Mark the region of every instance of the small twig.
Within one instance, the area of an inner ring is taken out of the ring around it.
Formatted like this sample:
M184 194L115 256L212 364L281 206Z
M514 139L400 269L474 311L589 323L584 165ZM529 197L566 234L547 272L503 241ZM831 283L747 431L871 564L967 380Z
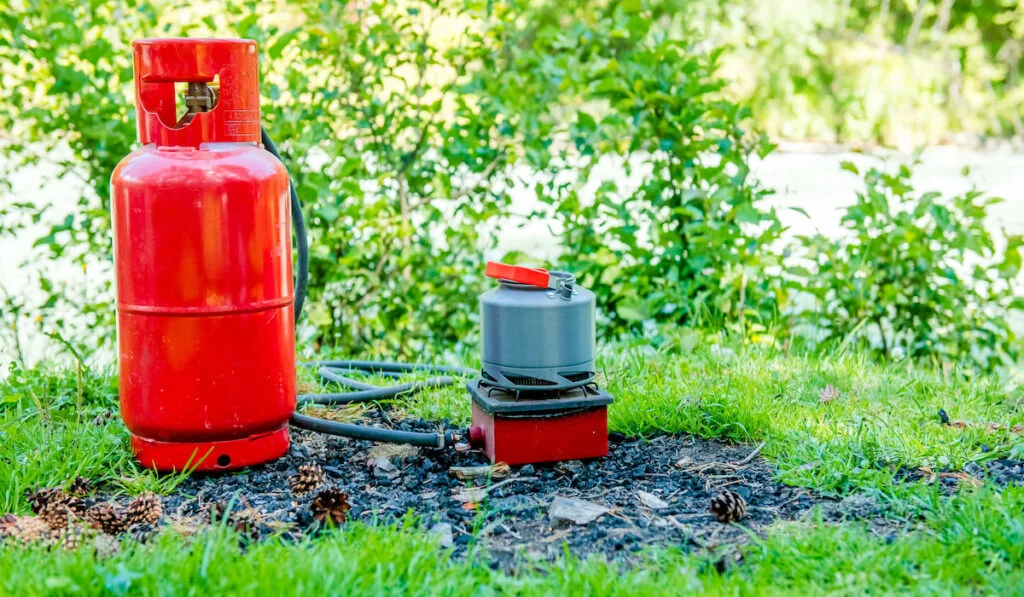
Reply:
M636 526L634 520L623 513L617 509L612 509L607 512L607 514L612 517L617 518L635 527Z
M513 529L506 525L505 525L502 521L501 526L506 530L504 531L511 535L517 539L522 539L521 535L514 531Z
M760 452L765 446L767 442L763 441L749 454L741 460L732 464L735 466L744 466L750 463Z
M472 487L465 487L452 490L452 498L463 503L482 501L490 492L513 482L520 481L532 481L536 477L528 476L526 477L513 477L497 483L488 486Z
M570 529L563 530L557 531L554 534L541 540L542 542L547 543L553 542L562 539L570 533Z
M665 518L674 528L688 534L693 530L691 529L677 520L675 516L669 516Z
M691 513L689 514L683 514L677 515L672 517L673 521L678 522L677 517L686 520L694 520L702 518L708 518L712 515L708 513Z
M492 484L484 488L483 487L484 493L488 493L501 487L512 483L518 481L531 481L535 479L535 477L530 476L525 477L516 477L510 478L500 482Z
M501 521L502 520L498 519L484 526L480 531L480 536L486 536L492 534L495 528L499 526L504 526ZM459 530L461 531L461 527Z
M708 543L717 544L719 536L722 530L723 525L717 525L712 533L711 537L708 539Z
M739 461L722 463L718 462L709 463L689 468L682 471L683 474L696 472L698 474L702 474L706 471L714 468L731 469L734 473L746 467L760 452L767 443L763 442L745 457Z

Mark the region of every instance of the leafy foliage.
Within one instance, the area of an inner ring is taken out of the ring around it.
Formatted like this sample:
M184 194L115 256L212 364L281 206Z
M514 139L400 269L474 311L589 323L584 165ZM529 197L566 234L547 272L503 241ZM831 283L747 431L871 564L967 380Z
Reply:
M1024 3L1000 0L958 2L951 0L791 0L784 11L771 3L748 0L708 0L699 4L701 33L714 44L729 44L735 48L725 56L725 71L734 82L731 92L757 106L756 122L774 136L848 143L880 143L910 148L939 141L973 139L985 134L1024 137L1022 113L1024 58Z
M566 258L603 297L614 331L630 330L640 319L689 323L704 309L717 319L743 314L745 301L759 309L770 297L745 280L759 266L760 248L780 230L774 216L755 207L763 191L747 181L747 156L767 144L740 127L749 113L721 97L722 82L715 78L716 58L694 50L667 3L617 2L605 4L417 0L405 3L300 2L286 9L237 2L188 24L164 23L160 35L233 35L258 39L263 52L264 119L288 161L309 221L312 273L306 338L319 347L408 356L472 340L477 296L484 287L482 258L496 237L480 233L510 214L510 189L537 172L548 181L536 188L565 224ZM36 261L73 262L89 269L88 297L37 268L43 304L18 307L28 317L38 313L44 328L64 327L58 314L88 312L95 345L110 342L112 330L108 175L134 141L129 45L179 4L147 0L129 10L110 1L78 6L33 5L8 16L15 29L0 36L0 54L15 65L0 120L27 141L3 146L21 165L69 150L61 172L79 175L88 183L70 214L55 214L52 206L10 203L5 208L11 230L27 220L53 224L36 242ZM646 159L641 188L622 194L614 183L604 182L592 206L579 201L580 190L603 159ZM567 188L556 181L563 171L575 172L578 184ZM749 232L743 226L765 222L765 230ZM40 93L48 77L58 81Z
M793 268L793 272L803 276L801 287L816 298L815 308L802 312L802 319L825 331L831 338L869 345L874 338L883 357L903 354L916 358L931 358L941 362L968 361L985 370L1018 358L1018 350L1007 314L1024 310L1024 301L1015 296L1016 280L1021 268L1021 254L1024 238L1018 236L996 237L985 228L986 209L1002 199L987 197L977 190L947 198L936 192L917 193L910 183L911 169L903 165L893 173L871 168L863 174L865 189L843 215L842 222L850 234L834 240L819 236L801 238L814 269ZM852 163L843 166L857 175L859 171ZM1001 257L997 258L997 248L1006 243Z
M457 341L468 333L482 282L482 251L492 239L479 236L483 223L507 212L506 169L524 148L545 140L520 134L519 123L531 120L514 110L535 104L507 102L504 97L518 74L501 50L511 34L502 32L522 14L508 5L435 1L350 3L305 2L281 12L262 3L230 2L222 12L216 6L142 0L128 4L96 0L76 5L33 2L4 11L5 31L0 33L0 58L6 64L0 124L15 135L1 147L12 170L63 154L56 176L78 176L86 182L76 203L59 214L52 204L9 201L0 213L3 234L21 233L27 223L52 223L36 242L31 268L43 297L37 305L9 304L16 335L19 319L35 318L45 330L66 326L62 313L90 314L77 335L91 335L95 347L109 343L113 335L108 182L110 172L135 141L131 89L130 41L157 30L163 35L243 36L258 39L263 49L265 122L280 141L305 206L311 237L310 336L320 346L406 354ZM57 278L43 263L75 263L91 275L73 285ZM185 6L208 15L184 26L168 20L158 30L159 18Z
M480 235L483 224L508 212L507 168L530 142L521 136L515 116L502 102L508 77L515 77L514 66L498 51L499 45L486 26L501 11L448 2L372 3L356 8L331 2L301 4L305 25L273 38L254 25L240 32L261 41L269 56L268 93L273 103L265 119L295 168L299 194L309 216L311 253L311 321L315 327L314 340L322 346L406 355L458 344L471 332L477 297L483 286L482 250L493 241ZM446 34L438 22L474 19L485 27Z
M537 41L553 59L549 67L578 108L558 134L565 141L550 148L551 159L533 162L546 174L536 186L538 195L551 206L564 248L560 264L581 276L584 284L597 292L609 331L616 333L641 329L644 323L699 324L742 322L747 313L764 320L774 317L776 295L765 269L779 264L764 250L783 230L773 211L762 208L759 201L768 193L750 178L748 161L753 153L764 155L772 148L765 138L748 130L750 111L723 98L723 82L717 75L718 50L704 55L692 46L686 25L679 17L633 3L623 3L606 15L573 18L571 28L549 29ZM606 175L610 165L624 169L625 177Z
M132 149L136 133L125 88L132 77L129 43L156 22L155 8L148 3L90 2L76 3L12 2L0 1L0 62L3 66L4 84L0 93L0 128L9 132L0 143L6 174L29 167L45 166L50 175L44 182L64 178L78 195L58 208L54 201L38 204L8 196L6 204L0 204L0 234L12 235L26 229L44 228L33 244L35 266L24 270L37 286L41 300L38 305L20 305L16 312L31 313L44 329L66 328L72 319L79 321L76 336L93 336L94 344L113 331L109 258L111 247L108 182L113 166ZM98 274L90 277L56 273L56 263L74 265L73 271ZM98 336L86 330L104 330Z
M60 178L72 201L27 202L7 192L0 201L0 237L37 235L23 275L39 289L34 295L3 292L4 343L21 352L18 339L34 324L82 363L90 349L110 346L113 330L108 174L135 143L130 41L148 35L245 36L260 41L264 121L285 155L305 209L312 248L310 298L300 344L322 349L406 357L463 348L472 342L485 253L495 248L496 231L524 214L548 223L561 252L553 264L576 273L599 297L606 337L640 332L657 340L675 325L724 327L750 338L777 329L777 314L787 310L793 288L810 290L818 304L797 318L834 338L866 343L870 328L884 341L881 352L951 360L966 355L986 370L1017 353L1003 314L1020 306L1011 293L1022 241L1011 236L1004 258L992 264L1003 245L981 226L989 201L974 193L948 200L910 190L907 173L867 173L868 188L844 219L853 236L847 239L804 238L813 267L787 279L782 225L763 200L769 192L751 179L749 162L773 149L722 77L746 51L714 49L704 39L729 40L719 25L740 25L731 9L709 0L682 12L676 0L549 1L539 0L435 0L268 3L234 0L223 4L177 0L97 0L76 4L1 1L0 58L4 65L0 99L1 154L8 169L44 166L41 184ZM885 137L881 120L857 121L866 104L833 77L842 71L793 46L783 55L767 54L780 68L753 67L783 77L758 100L760 113L775 114L774 101L790 91L822 102L788 104L799 112L837 114L854 119L832 130ZM846 13L808 13L805 31L874 27L855 1ZM514 210L512 192L527 187L542 203L532 215ZM899 4L883 29L910 41ZM951 29L971 26L948 4ZM985 29L981 37L1003 40L1003 33ZM938 31L917 38L942 40Z

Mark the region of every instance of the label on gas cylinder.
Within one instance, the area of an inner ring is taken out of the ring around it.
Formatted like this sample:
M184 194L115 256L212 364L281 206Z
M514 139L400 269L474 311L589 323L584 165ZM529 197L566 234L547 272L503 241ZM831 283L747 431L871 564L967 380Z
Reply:
M249 138L254 135L259 135L259 114L258 110L227 110L224 114L224 134L226 137L239 138Z

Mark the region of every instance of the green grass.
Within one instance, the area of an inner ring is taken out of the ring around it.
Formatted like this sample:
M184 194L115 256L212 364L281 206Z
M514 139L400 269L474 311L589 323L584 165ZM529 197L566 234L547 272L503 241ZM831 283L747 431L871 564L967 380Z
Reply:
M136 465L130 455L127 433L116 413L117 403L116 379L110 370L88 373L83 378L81 399L74 370L44 369L30 372L17 370L0 384L0 512L26 512L28 507L24 497L25 489L37 486L66 486L79 475L106 482L132 495L147 491L168 492L182 480L181 476L162 476Z
M785 482L840 494L868 487L889 490L896 467L961 468L968 462L1001 457L1023 445L1021 435L1008 430L994 433L984 427L989 421L1010 427L1024 421L1024 397L1019 388L1009 389L998 379L965 377L961 371L946 372L917 368L907 363L882 366L859 354L827 359L751 351L741 355L698 350L687 354L651 358L639 352L605 360L607 387L618 400L610 412L610 427L630 435L668 431L750 442L766 441L764 454L776 461ZM937 412L943 408L951 418L980 424L964 430L942 425ZM819 391L829 383L839 389L843 395L829 404L819 404ZM982 453L983 444L992 449Z
M167 534L151 545L128 547L114 557L98 559L87 550L74 553L0 547L0 591L7 594L295 594L316 591L354 595L377 594L676 594L701 590L714 594L807 593L1020 593L1024 580L1024 490L986 487L946 497L928 483L898 483L893 475L898 467L958 468L969 462L1024 454L1024 439L1012 432L942 426L936 413L942 407L954 420L1011 425L1024 422L1021 390L1001 380L898 363L882 365L856 354L819 358L752 350L737 353L699 344L665 353L624 350L603 359L603 383L618 399L609 412L611 429L631 435L684 432L730 441L765 442L763 453L778 465L782 481L838 494L866 492L889 501L908 529L889 539L875 536L862 524L783 523L746 548L744 564L722 575L710 564L716 553L685 553L671 547L649 552L649 562L624 570L618 564L567 557L553 564L524 565L514 576L490 570L485 552L455 561L412 521L389 527L357 525L292 546L271 539L239 549L238 538L221 529L188 539ZM24 487L66 482L79 474L116 481L126 492L171 490L178 478L159 477L132 464L123 428L117 419L93 421L116 405L116 384L108 370L85 374L80 394L75 371L45 370L16 373L0 384L0 511L25 511ZM464 424L469 420L468 400L460 386L403 398L394 406L414 415ZM838 387L843 396L829 404L819 404L818 393L828 383Z
M738 442L766 442L763 452L778 464L782 481L836 494L872 489L893 492L898 467L962 468L965 464L1024 452L1024 437L1008 429L1024 422L1024 392L999 378L975 377L959 370L942 371L900 363L882 365L861 354L839 355L832 358L784 355L774 351L751 350L740 354L708 347L695 347L666 354L630 349L607 356L601 361L602 383L617 399L610 409L610 429L632 436L680 432ZM432 419L446 418L457 424L469 423L469 404L460 386L407 398L401 406L414 415ZM937 412L943 408L951 418L978 424L965 429L942 425ZM828 404L819 403L819 392L828 384L840 389L841 397ZM985 427L989 422L1004 425L1004 431L992 432Z
M455 595L519 594L524 595L674 595L702 591L711 594L850 594L915 592L921 594L1019 594L1024 578L1024 521L1020 515L1024 502L1022 490L1010 489L1001 494L983 491L956 501L941 501L926 517L921 529L889 541L872 535L860 524L781 527L746 550L744 564L722 575L711 564L715 554L688 555L672 548L648 554L648 561L626 570L599 559L580 561L568 556L557 563L525 566L515 576L489 569L485 555L478 552L463 560L454 560L414 523L373 528L358 523L321 538L287 546L271 539L239 549L239 538L219 528L189 539L164 534L153 544L126 548L117 556L98 559L86 549L71 553L31 549L0 548L0 589L6 594L148 594L171 595L222 594Z

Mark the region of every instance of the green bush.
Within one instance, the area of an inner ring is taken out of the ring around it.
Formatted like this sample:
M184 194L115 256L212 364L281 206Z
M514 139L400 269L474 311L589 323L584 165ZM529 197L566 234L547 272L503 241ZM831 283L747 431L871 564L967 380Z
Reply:
M654 171L620 204L614 184L603 185L594 206L586 207L552 183L537 188L565 224L566 258L601 295L615 331L631 330L641 318L692 324L700 313L733 319L749 306L764 312L759 250L779 227L773 216L755 207L762 192L747 181L746 157L764 141L740 127L747 113L721 96L714 58L695 51L667 2L552 3L523 1L421 0L344 3L308 0L281 7L265 3L95 0L77 4L31 2L6 11L0 46L6 84L0 87L0 125L14 133L0 151L12 168L64 154L60 172L82 177L84 190L68 213L6 197L0 213L0 234L23 234L26 222L49 222L25 271L37 281L43 297L34 305L10 296L4 314L23 330L28 322L106 347L114 339L108 180L113 167L135 144L130 41L147 35L236 36L257 39L261 48L263 117L293 174L310 230L311 278L302 342L323 349L403 356L454 349L474 340L477 295L484 289L483 256L497 239L486 231L510 215L510 191L526 172L552 176L567 168L582 185L603 157L649 158ZM71 262L89 272L74 284L56 280L48 264ZM84 313L85 329L66 329ZM744 227L761 223L769 230L748 233Z
M935 192L917 193L910 183L911 168L903 165L893 173L871 168L863 174L865 189L841 217L848 234L833 240L822 236L800 237L812 268L791 268L801 279L798 287L812 294L816 301L814 308L803 311L798 318L834 340L871 346L885 358L902 355L944 363L966 362L988 371L999 365L1012 365L1019 355L1018 345L1008 319L1024 310L1024 300L1015 295L1024 239L1019 236L998 237L985 228L986 211L1002 199L987 197L977 190L949 198ZM859 175L857 167L847 162L843 168Z
M575 272L598 296L606 338L682 326L710 326L754 338L789 333L777 327L793 293L810 292L817 304L792 318L837 341L881 344L880 354L971 361L986 370L1018 356L1006 314L1024 307L1013 295L1022 239L1008 237L1005 258L992 262L1003 246L982 227L989 200L974 192L950 199L912 192L908 171L866 173L867 188L844 216L848 239L802 238L811 268L789 267L780 221L762 200L769 192L750 177L749 161L773 148L753 127L750 110L730 100L721 72L722 50L695 43L694 20L709 16L680 10L676 1L413 0L348 3L309 0L283 5L233 0L225 4L176 0L92 0L77 4L31 2L5 8L0 38L4 83L0 88L0 126L11 132L0 144L0 154L11 169L57 158L57 173L80 178L82 191L68 211L4 194L0 200L0 236L25 235L33 225L46 225L23 272L40 287L39 299L2 293L4 326L17 337L35 324L77 356L113 341L109 199L109 172L135 144L129 41L148 35L245 36L260 42L264 122L277 139L294 177L309 226L312 276L300 344L323 350L409 357L464 349L475 341L477 296L486 286L482 256L496 245L493 230L514 223L511 190L527 184L542 202L533 218L548 223L561 252L553 265ZM54 273L62 263L85 275L68 281Z
M11 170L67 153L58 172L85 180L81 195L67 213L57 213L53 205L20 202L8 194L0 209L0 235L24 233L26 223L50 223L24 270L37 281L42 296L36 304L23 304L23 297L9 297L3 308L10 328L36 321L40 328L89 337L93 346L107 346L114 338L108 180L115 165L135 144L130 41L148 35L246 37L260 41L264 121L281 147L304 205L312 248L309 310L303 338L318 347L404 355L454 344L473 330L477 296L483 287L483 251L494 242L480 233L483 224L508 212L507 171L525 149L544 143L543 137L523 134L521 127L532 120L523 109L546 110L544 103L508 101L520 74L503 49L527 32L518 4L420 0L369 3L301 2L284 9L253 2L214 3L97 0L76 4L33 2L4 12L7 28L0 32L0 55L6 81L0 92L0 125L14 134L0 149ZM55 280L47 263L69 263L88 268L89 277L72 284ZM198 19L183 26L174 16L184 8ZM75 318L86 325L74 330L64 329Z
M303 24L279 37L265 35L255 26L239 33L259 39L267 50L266 94L272 100L265 119L294 167L300 197L309 220L311 254L310 310L311 338L319 347L406 356L453 347L473 335L477 297L484 287L483 252L494 240L480 234L486 222L508 214L508 170L525 148L540 142L522 134L515 104L506 105L502 98L517 77L516 66L501 51L503 40L492 33L504 24L501 7L475 6L469 3L420 1L404 3L378 1L354 10L336 2L301 3Z
M718 50L706 55L693 47L686 24L679 14L643 10L638 3L623 3L606 15L577 17L561 28L546 29L535 43L553 58L549 69L560 82L568 103L577 107L557 133L563 143L553 143L544 159L531 162L544 174L536 184L537 193L551 208L540 213L559 234L563 250L559 265L576 273L598 296L606 330L613 334L638 331L655 324L706 325L743 324L746 314L763 321L773 319L776 308L776 286L765 270L778 263L765 249L783 230L773 211L761 207L761 200L768 192L751 179L747 162L754 153L764 156L772 147L763 136L749 130L749 110L725 99L717 72Z
M60 329L67 335L88 340L94 348L113 338L112 275L110 268L111 240L108 187L111 170L132 149L136 136L128 85L132 77L129 43L156 23L155 8L144 1L136 5L95 1L78 3L33 2L0 4L0 62L4 84L0 88L0 128L8 132L0 142L0 155L5 181L24 168L44 164L53 167L53 176L39 181L41 187L58 179L73 180L81 193L60 211L52 202L34 204L6 192L0 199L0 236L28 234L26 226L40 225L46 228L35 240L29 262L22 272L38 288L39 300L34 302L5 293L0 312L13 334ZM70 265L86 274L73 280L53 275L58 264Z

